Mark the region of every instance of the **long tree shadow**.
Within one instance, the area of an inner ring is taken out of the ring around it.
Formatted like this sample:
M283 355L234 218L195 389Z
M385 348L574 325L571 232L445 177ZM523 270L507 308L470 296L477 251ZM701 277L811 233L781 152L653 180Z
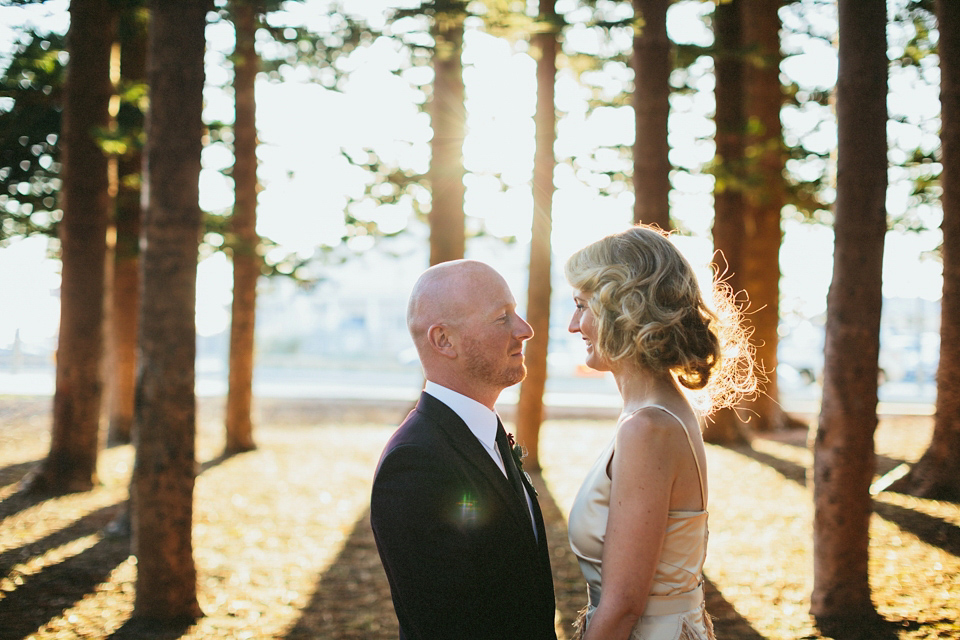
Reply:
M0 575L9 575L12 568L86 536L104 532L100 539L84 550L62 561L45 567L36 573L16 577L16 590L5 592L0 602L0 640L17 640L27 636L52 619L61 615L104 581L115 568L131 555L129 528L113 526L119 521L128 520L127 507L128 501L124 500L89 513L71 524L36 541L0 552ZM52 497L48 495L26 493L14 495L0 503L0 514L7 516ZM148 629L137 629L133 635L113 635L125 638L173 638L181 636L185 626L177 633L170 628L147 634ZM232 456L221 455L198 466L198 475L220 464ZM14 498L13 507L7 507L7 502Z
M960 527L936 517L901 506L875 500L873 504L874 510L879 516L895 524L902 530L909 532L927 544L937 547L955 556L960 557Z
M94 534L103 529L117 514L122 503L118 502L90 513L75 521L67 527L56 531L34 542L15 548L8 549L0 553L0 575L7 575L14 566L28 561L32 558L39 557L51 550L88 535Z
M51 619L60 615L103 582L112 570L129 557L130 547L128 538L106 536L81 552L58 563L44 568L38 573L20 577L18 587L0 600L0 636L3 640L24 638ZM96 532L109 522L121 505L115 504L88 515L67 529L47 537L36 546L36 551L40 552ZM28 547L33 551L35 544Z
M27 490L24 486L20 485L9 495L0 502L0 521L47 500L55 496L48 493ZM42 462L41 460L12 464L0 470L0 477L3 481L0 486L6 486L17 483L22 482L34 468Z
M955 556L960 557L960 528L944 520L915 510L881 501L873 500L873 511L882 518L897 525L901 530L911 533L927 544L937 547ZM769 466L781 474L784 478L796 482L802 486L806 486L807 469L802 465L742 446L730 448L736 452Z
M711 617L714 626L716 637L720 640L766 640L766 637L762 635L756 630L749 623L723 595L719 590L706 576L704 582L705 599L707 612Z
M576 619L581 608L586 605L587 599L586 583L583 578L576 558L569 546L567 525L565 517L556 503L541 473L536 473L531 476L538 493L538 499L543 515L551 561L559 624L561 628L568 637L572 637Z
M18 482L26 476L28 472L41 462L41 460L32 460L8 465L0 469L0 487L4 487Z
M748 445L736 445L729 448L730 450L761 463L772 468L779 473L785 478L798 484L805 487L807 486L807 467L754 449Z
M319 580L310 601L302 611L300 617L285 637L291 639L335 638L339 640L354 639L361 640L396 639L397 625L387 580L378 555L367 510L356 522L339 555Z

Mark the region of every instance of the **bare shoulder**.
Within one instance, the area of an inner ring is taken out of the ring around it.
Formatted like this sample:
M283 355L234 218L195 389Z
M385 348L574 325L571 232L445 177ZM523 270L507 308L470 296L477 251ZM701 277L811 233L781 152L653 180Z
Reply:
M683 425L671 414L656 407L647 407L632 414L623 421L618 431L616 446L619 451L633 456L662 458L666 456L672 456L677 450L677 446L686 442Z

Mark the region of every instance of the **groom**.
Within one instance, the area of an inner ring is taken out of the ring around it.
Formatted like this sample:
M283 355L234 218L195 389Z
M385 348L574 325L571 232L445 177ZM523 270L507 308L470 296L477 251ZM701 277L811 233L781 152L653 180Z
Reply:
M554 628L555 602L543 521L533 488L517 467L494 405L502 389L520 382L526 373L521 345L534 334L530 326L516 313L516 303L504 279L487 264L462 259L437 265L424 272L412 290L406 319L427 380L418 404L387 443L376 471L371 498L371 522L380 556L389 581L402 640L557 640Z

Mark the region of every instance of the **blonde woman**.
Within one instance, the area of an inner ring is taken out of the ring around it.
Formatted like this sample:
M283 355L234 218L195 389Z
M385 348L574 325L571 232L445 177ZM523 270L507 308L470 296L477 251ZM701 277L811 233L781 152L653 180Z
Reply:
M714 305L706 305L691 266L660 229L640 225L591 244L573 255L566 264L566 277L574 289L576 308L568 330L581 335L586 345L586 364L595 370L612 372L624 403L615 435L587 475L568 517L570 542L588 584L588 604L578 620L578 636L590 640L713 640L712 622L705 610L702 576L708 533L706 456L697 414L688 395L697 391L707 410L733 403L756 387L751 351L728 289L717 283Z

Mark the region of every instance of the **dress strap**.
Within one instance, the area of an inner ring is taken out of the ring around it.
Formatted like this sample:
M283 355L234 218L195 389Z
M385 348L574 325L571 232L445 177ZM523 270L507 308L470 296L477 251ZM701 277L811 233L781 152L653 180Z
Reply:
M651 404L640 408L621 418L620 423L642 410L649 408L657 408L671 416L679 423L687 439L690 449L695 461L700 487L702 510L706 510L707 505L705 488L700 463L695 450L689 431L681 418L672 411L661 405L657 404Z

